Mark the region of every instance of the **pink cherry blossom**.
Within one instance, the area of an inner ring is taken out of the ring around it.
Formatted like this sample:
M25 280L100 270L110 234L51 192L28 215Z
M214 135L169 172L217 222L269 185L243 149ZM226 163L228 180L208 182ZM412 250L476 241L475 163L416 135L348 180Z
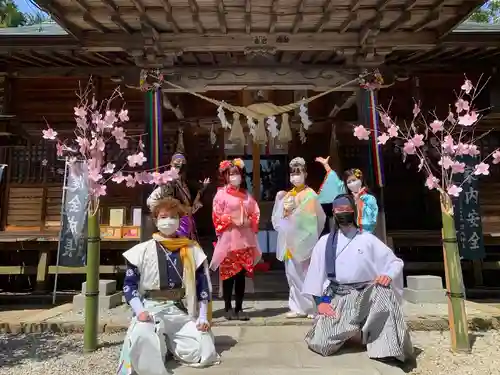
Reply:
M500 150L496 150L492 155L493 159L493 164L499 164L500 162Z
M423 146L424 145L423 138L424 140L424 135L420 134L415 134L414 137L410 140L414 145L414 146L418 148Z
M64 154L64 148L62 143L60 142L59 141L56 145L56 154L58 157L62 157Z
M140 166L144 165L142 164L147 161L147 158L145 157L143 152L139 152L139 153L127 156L128 164L130 167L134 167L138 165Z
M126 135L126 134L124 131L123 127L115 127L111 133L117 140L120 139L124 139Z
M411 140L404 143L403 150L405 154L410 155L416 154L416 148L412 141Z
M91 188L92 195L96 197L105 196L107 192L106 191L107 188L106 185L98 184L93 184L92 183Z
M380 113L380 117L382 122L385 126L387 128L388 128L394 125L393 121L387 113Z
M462 162L453 161L452 165L451 166L452 172L457 174L462 173L464 173L466 164Z
M381 135L377 137L378 143L378 144L385 145L386 143L390 138L388 134L386 133L382 133Z
M153 172L152 174L153 182L155 185L159 185L163 184L163 181L162 174L158 172Z
M427 179L426 180L426 185L429 190L432 190L438 187L439 185L439 180L435 177L433 175L429 175Z
M457 186L453 184L454 185L449 186L447 190L448 195L452 196L457 197L459 196L463 189L462 188Z
M476 156L480 154L480 152L477 145L473 144L469 144L468 147L468 154L472 156Z
M88 178L93 181L95 182L99 182L102 178L103 177L100 173L100 169L97 167L89 165L88 172Z
M487 164L483 162L482 162L475 166L474 175L489 175L490 173L489 168L489 164Z
M474 124L478 121L478 116L476 112L474 111L470 111L472 112L467 113L463 116L459 116L458 119L458 123L463 126L470 126Z
M471 81L467 79L466 79L463 85L461 86L461 90L465 91L466 94L469 94L474 87L473 86Z
M392 138L397 137L398 135L398 133L399 127L398 127L394 124L388 128L388 135Z
M116 166L115 164L108 162L104 168L103 173L105 174L109 174L113 173Z
M458 114L459 114L464 111L469 111L470 108L469 103L469 102L461 98L456 101L455 105L457 113Z
M51 140L55 140L57 136L58 133L50 127L47 128L49 129L43 130L42 129L43 137L44 139Z
M123 182L126 178L121 171L119 172L118 172L113 176L111 180L116 183L119 184Z
M105 150L105 143L103 139L99 137L97 138L92 139L90 147L90 149L101 151L101 152Z
M421 112L420 111L419 103L415 103L414 106L413 110L412 113L413 111L413 116L414 118L418 116L417 115Z
M125 178L126 186L131 188L135 187L137 182L136 182L135 178L131 175L127 175Z
M126 139L118 139L117 138L116 143L119 145L120 149L126 149L128 146L128 140Z
M448 156L444 156L439 160L438 164L442 166L442 168L446 170L451 168L455 161L453 160Z
M76 117L83 118L87 115L87 112L84 107L74 107L74 114Z
M116 116L116 112L112 110L107 110L103 120L105 129L106 128L113 128L114 124L117 120Z
M453 138L451 135L447 135L446 137L445 135L443 142L441 146L444 152L445 152L449 154L454 154L456 148L454 142Z
M446 119L446 120L452 124L454 124L456 122L453 112L450 111Z
M86 130L88 129L88 125L86 117L77 117L75 118L76 122L77 128L81 128L82 130Z
M443 122L438 120L434 120L430 125L431 129L433 133L437 133L444 130L443 123Z
M76 141L79 146L79 150L81 154L85 154L90 148L90 143L88 139L86 138L81 137L77 137L76 140Z
M129 121L128 110L122 109L119 113L118 117L121 122L125 122Z
M366 129L363 125L359 125L354 128L354 136L360 140L369 140L370 132L370 131Z

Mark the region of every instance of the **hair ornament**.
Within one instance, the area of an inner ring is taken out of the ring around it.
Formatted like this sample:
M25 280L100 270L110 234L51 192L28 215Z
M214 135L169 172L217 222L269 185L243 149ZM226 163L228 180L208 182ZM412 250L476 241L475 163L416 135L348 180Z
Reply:
M305 160L301 157L296 157L290 161L289 166L290 168L297 167L305 167L306 165L306 164Z
M363 175L360 169L354 169L353 172L353 174L356 178L361 179L362 179Z

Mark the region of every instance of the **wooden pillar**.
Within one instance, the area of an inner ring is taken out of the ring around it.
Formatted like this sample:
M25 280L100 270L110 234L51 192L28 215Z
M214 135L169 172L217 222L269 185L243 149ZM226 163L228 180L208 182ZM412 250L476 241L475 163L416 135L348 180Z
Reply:
M329 152L330 160L329 158L331 168L340 176L342 172L342 164L340 159L339 150L339 143L337 137L337 126L334 122L331 127L330 141L329 148Z

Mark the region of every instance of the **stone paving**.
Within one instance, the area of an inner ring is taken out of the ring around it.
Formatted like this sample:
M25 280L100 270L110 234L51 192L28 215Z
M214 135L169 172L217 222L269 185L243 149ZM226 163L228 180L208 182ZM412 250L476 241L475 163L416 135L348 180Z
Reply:
M73 311L73 304L64 304L52 309L42 310L26 310L14 309L10 311L4 307L0 314L0 332L38 332L48 330L56 331L79 332L83 331L84 315L83 311ZM214 305L214 325L223 326L265 326L288 325L311 325L311 319L286 319L285 315L288 310L286 300L254 300L245 302L245 310L250 315L251 320L247 322L227 321L222 317L223 311L223 301L215 300ZM412 330L417 331L448 330L448 308L446 304L415 304L404 302L403 306L407 322ZM466 308L471 330L477 330L496 329L500 328L500 309L489 305L466 301ZM124 304L111 310L100 312L100 331L112 332L126 330L131 316L130 308Z

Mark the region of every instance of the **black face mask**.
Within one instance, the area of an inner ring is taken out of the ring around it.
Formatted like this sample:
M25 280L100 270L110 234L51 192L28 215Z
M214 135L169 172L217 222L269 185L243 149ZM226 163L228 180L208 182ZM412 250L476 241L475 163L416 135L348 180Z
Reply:
M340 213L334 214L335 219L338 225L342 226L346 226L354 224L354 213L352 212L344 212Z

